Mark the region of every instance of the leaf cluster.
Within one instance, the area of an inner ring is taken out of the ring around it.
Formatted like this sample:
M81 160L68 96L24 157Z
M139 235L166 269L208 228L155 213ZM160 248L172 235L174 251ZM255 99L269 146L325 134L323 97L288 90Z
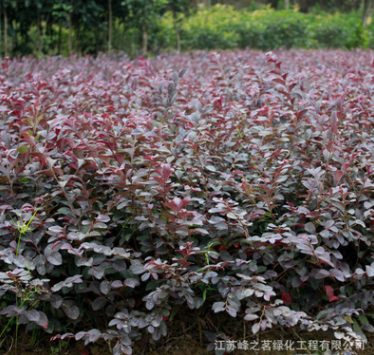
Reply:
M341 338L366 340L365 332L374 330L367 318L373 306L374 256L371 249L374 227L374 202L373 79L374 71L370 52L315 51L237 52L228 53L199 52L183 55L163 55L151 60L108 57L56 58L11 60L1 76L2 92L0 99L0 295L12 300L0 313L9 318L16 316L27 328L42 327L57 339L72 337L88 344L102 339L113 343L114 354L131 354L133 342L140 338L156 341L167 334L172 311L177 307L194 310L201 307L249 322L254 333L277 325L329 330ZM88 328L99 318L98 327Z

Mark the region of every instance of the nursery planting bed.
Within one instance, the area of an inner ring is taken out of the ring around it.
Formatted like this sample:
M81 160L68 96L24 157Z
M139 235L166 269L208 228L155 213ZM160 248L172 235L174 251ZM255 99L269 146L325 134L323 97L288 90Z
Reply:
M318 334L317 340L330 339L370 347L369 334L373 331L374 223L374 52L366 51L303 50L271 52L248 51L166 54L151 59L110 56L3 60L0 78L0 278L2 351L26 351L28 344L37 349L35 339L47 339L40 348L71 353L98 350L114 354L171 353L177 348L196 348L195 354L214 352L216 342L243 339L289 334L299 340ZM215 349L217 355L227 352Z

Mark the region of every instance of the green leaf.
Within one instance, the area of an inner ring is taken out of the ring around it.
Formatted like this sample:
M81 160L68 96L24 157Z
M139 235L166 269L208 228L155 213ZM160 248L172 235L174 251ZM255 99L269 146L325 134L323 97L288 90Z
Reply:
M359 315L358 318L361 324L363 325L365 324L369 324L369 322L366 316L364 315Z
M359 325L356 320L353 321L353 325L352 327L354 331L361 331L361 327Z
M23 146L19 146L17 149L17 151L21 154L26 153L28 150L28 146L24 145Z
M63 208L58 209L57 213L65 215L71 214L73 212L69 209L71 208L65 207L61 207Z
M155 289L161 284L163 283L163 280L151 280L151 281L147 283L146 288L145 290L148 291Z

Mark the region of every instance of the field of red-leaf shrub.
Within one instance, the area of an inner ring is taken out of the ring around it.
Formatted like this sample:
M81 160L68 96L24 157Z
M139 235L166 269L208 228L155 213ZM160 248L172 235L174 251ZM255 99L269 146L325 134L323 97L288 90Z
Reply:
M111 343L113 354L130 354L137 340L152 342L162 341L172 324L169 318L175 309L204 309L246 322L254 334L277 325L309 330L323 330L339 339L366 341L366 333L373 331L374 223L374 53L369 51L282 51L275 53L243 52L201 53L159 56L150 60L102 57L28 59L4 61L0 78L0 264L1 324L15 327L16 321L27 330L43 328L55 339L75 338L88 344L103 339ZM211 351L218 334L204 328Z

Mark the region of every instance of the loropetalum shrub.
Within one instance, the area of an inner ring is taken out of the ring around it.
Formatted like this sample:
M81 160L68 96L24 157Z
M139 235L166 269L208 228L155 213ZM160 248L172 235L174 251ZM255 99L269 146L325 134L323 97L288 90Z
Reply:
M13 60L2 65L0 107L0 256L1 260L0 293L9 304L0 313L7 318L14 316L27 328L42 327L57 338L73 337L88 344L103 339L112 342L114 354L131 354L133 345L140 338L157 341L168 333L167 318L176 305L186 309L206 308L217 313L249 322L254 334L278 324L290 327L298 325L303 329L330 331L338 338L366 340L365 331L372 331L374 255L371 249L374 227L374 190L373 51L282 51L277 53L248 52L216 53L199 52L187 54L160 56L151 60L101 57L34 59ZM35 215L18 246L19 231L37 211ZM107 320L91 330L94 314Z

